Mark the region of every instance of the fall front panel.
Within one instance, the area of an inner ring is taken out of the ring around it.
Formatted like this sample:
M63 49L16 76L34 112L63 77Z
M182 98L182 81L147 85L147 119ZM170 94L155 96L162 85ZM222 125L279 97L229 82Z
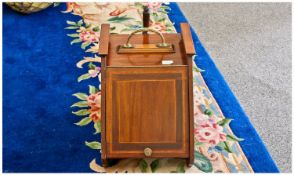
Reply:
M107 74L106 97L107 104L106 109L107 147L108 157L144 157L143 150L148 147L153 151L152 157L188 157L188 132L187 83L186 74L187 76L186 66L175 70L171 68L145 68L145 70L133 68L115 68L108 70Z

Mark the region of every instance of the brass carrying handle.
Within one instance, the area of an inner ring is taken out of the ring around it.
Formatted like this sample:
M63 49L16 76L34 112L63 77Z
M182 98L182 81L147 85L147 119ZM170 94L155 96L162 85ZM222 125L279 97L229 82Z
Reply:
M125 44L121 47L126 48L131 48L134 46L128 42L130 41L130 40L133 35L140 32L152 32L160 36L160 37L162 41L161 43L157 43L156 46L159 47L168 47L171 45L167 43L166 42L164 36L158 31L154 29L148 28L142 28L140 29L139 29L131 33L128 38L126 44Z

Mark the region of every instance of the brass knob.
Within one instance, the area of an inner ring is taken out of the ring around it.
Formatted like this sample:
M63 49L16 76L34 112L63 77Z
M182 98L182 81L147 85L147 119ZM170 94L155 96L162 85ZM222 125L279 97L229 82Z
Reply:
M148 157L152 155L152 149L150 148L145 148L144 150L144 154L147 158Z

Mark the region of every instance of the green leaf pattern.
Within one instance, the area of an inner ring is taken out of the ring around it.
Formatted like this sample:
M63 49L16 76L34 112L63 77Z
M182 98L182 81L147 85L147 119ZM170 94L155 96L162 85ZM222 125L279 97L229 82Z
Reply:
M97 150L101 149L101 143L100 143L96 141L89 142L85 141L85 145L92 149L97 149Z
M81 100L87 100L88 96L87 94L83 93L76 93L72 95L74 96Z
M94 123L95 133L93 134L97 134L101 133L101 122L99 121L100 122L96 122Z
M139 168L140 168L142 173L146 173L147 171L148 166L147 162L143 159L141 160L140 160L139 164Z
M78 77L78 82L80 82L87 79L91 78L91 75L87 73L84 74Z
M89 85L89 92L90 94L94 94L98 92L98 89L91 85Z
M89 110L87 109L82 109L75 112L71 112L74 114L80 116L84 116L90 114Z
M80 101L75 103L70 107L88 107L88 105L87 101Z
M155 159L157 160L152 161L150 165L152 173L156 172L157 168L158 169L160 165L160 159Z
M195 151L194 154L195 158L194 165L198 168L204 172L208 173L211 172L212 172L213 168L212 170L212 165L209 159L199 152L197 151Z
M78 122L76 123L75 124L79 126L83 126L87 125L91 122L91 118L87 117L84 118Z

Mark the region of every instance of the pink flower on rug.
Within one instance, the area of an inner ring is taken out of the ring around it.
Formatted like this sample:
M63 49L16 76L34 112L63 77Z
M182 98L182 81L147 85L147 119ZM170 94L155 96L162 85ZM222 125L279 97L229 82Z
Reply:
M95 69L89 69L88 71L88 75L89 73L92 78L93 78L97 76L100 72L100 67L96 67Z
M159 9L162 5L162 3L160 2L148 2L144 4L152 11L155 11Z
M101 106L101 92L97 92L99 93L89 95L87 99L88 105L91 109L89 110L92 111L96 111L100 110Z
M66 4L67 8L66 11L63 12L66 13L72 12L77 15L81 15L82 13L82 11L80 7L77 3L73 2L67 2Z
M195 122L197 126L199 126L207 124L209 121L209 116L202 114L198 115L200 114L196 115L198 114L194 114L195 118Z
M108 14L111 16L118 16L126 11L128 9L116 9Z
M153 29L154 29L160 32L165 32L167 28L166 26L159 22L154 22L156 23L152 23L150 27Z
M84 30L86 31L81 31L79 35L80 35L80 39L84 42L99 42L99 34L98 32L90 31Z
M101 120L101 92L97 92L99 93L89 95L87 99L88 105L90 107L89 111L90 113L90 115L89 115L93 122L96 122Z
M101 110L93 112L90 113L90 118L91 118L93 122L97 122L101 120Z
M199 115L201 116L197 116L195 121L196 123L196 127L194 130L195 136L198 141L203 143L207 143L212 145L216 145L220 142L226 141L226 135L223 131L223 127L219 126L214 120L210 118L206 115Z
M120 2L116 2L115 5L115 10L114 10L108 14L111 16L118 16L125 12L129 10L137 10L137 8L134 8L133 3Z

